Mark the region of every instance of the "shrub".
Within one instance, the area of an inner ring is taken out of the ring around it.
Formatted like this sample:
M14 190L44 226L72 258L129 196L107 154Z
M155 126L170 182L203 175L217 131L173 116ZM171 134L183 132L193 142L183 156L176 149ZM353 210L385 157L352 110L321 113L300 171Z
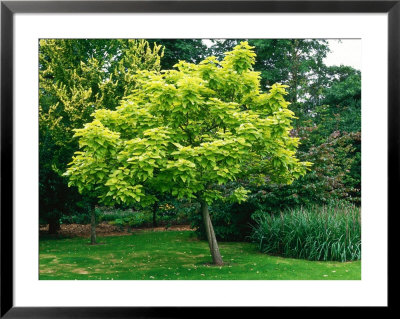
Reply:
M187 216L187 212L192 209L193 204L188 201L183 200L179 201L170 197L168 200L160 201L157 212L157 224L166 226L187 224L188 222Z
M152 216L151 212L147 211L142 211L144 212L137 212L131 213L125 217L120 217L110 222L111 225L115 225L122 229L126 227L127 226L131 228L140 227L144 227L151 226L152 222Z
M149 227L153 226L153 211L149 210L145 210L137 211L133 209L119 208L111 208L103 207L98 209L99 219L98 217L99 222L104 221L110 222L110 224L119 226L121 228L128 226L133 228L136 227ZM187 203L175 201L163 201L159 203L156 213L157 226L164 226L168 227L172 225L179 225L187 223L186 209Z
M131 209L118 208L112 207L113 208L106 207L102 207L97 209L98 217L98 221L101 222L105 221L106 222L112 222L121 219L127 218L133 215L135 210Z
M336 202L328 205L320 206L310 206L306 208L299 208L286 211L279 214L271 214L259 211L253 216L257 223L253 230L251 238L254 242L258 243L260 251L265 253L281 255L285 257L299 258L311 260L351 261L361 259L361 218L360 209L352 204L341 202Z
M329 137L327 142L315 146L311 145L303 145L298 155L301 160L313 162L313 166L307 174L289 185L281 185L268 182L260 186L248 186L247 188L251 190L247 202L253 205L258 210L273 212L278 212L296 207L303 206L326 204L334 200L345 200L360 206L361 202L361 132L351 133L335 132ZM304 131L313 130L310 128L303 128L303 131L296 132L302 138L302 142L306 143L307 139L303 137L308 135Z
M69 215L62 215L60 219L60 224L86 224L90 223L91 218L90 213L86 212L86 213L77 214Z

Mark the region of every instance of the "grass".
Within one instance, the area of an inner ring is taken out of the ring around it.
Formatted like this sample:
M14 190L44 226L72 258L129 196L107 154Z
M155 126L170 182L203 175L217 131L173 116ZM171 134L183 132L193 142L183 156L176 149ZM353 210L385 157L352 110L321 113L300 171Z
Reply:
M290 280L327 280L331 279L348 280L361 280L361 261L343 263L337 262L323 262L284 258L266 255L258 252L256 245L249 243L220 243L220 250L226 264L222 267L210 265L211 259L207 242L197 240L192 231L166 231L164 232L141 232L126 236L103 237L97 239L101 244L93 246L88 244L88 239L82 238L60 239L46 239L40 241L40 280L64 279L69 280L209 280L241 279L246 280L273 280L277 279Z

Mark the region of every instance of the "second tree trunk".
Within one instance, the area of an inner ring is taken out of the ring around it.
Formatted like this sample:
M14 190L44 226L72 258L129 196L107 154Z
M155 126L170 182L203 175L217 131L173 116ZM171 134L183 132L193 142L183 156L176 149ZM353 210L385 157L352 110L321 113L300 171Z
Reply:
M95 245L96 243L96 209L94 208L91 213L91 245Z

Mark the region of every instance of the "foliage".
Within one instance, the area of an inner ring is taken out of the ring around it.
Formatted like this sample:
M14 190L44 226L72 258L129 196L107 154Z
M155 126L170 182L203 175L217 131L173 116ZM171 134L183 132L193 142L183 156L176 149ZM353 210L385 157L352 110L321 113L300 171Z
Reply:
M228 264L224 267L211 266L207 242L194 239L191 231L164 231L160 232L140 231L127 236L114 236L100 237L99 241L104 244L92 246L87 244L88 240L84 238L58 239L39 240L39 280L188 280L332 280L361 279L361 261L345 263L333 262L317 262L295 259L286 259L279 257L260 254L253 243L220 243L221 251Z
M40 215L42 219L57 219L67 212L74 214L80 211L84 211L90 202L79 195L76 189L68 189L66 179L61 177L74 151L77 147L77 142L73 139L74 129L81 127L90 120L90 114L95 110L101 108L114 109L122 97L129 93L135 83L133 75L136 71L144 69L159 70L160 62L161 48L156 46L152 47L145 41L127 40L87 39L41 39L39 45L39 170L39 191Z
M282 211L303 206L327 204L334 200L341 199L349 201L359 205L361 200L360 159L360 150L361 142L359 133L351 133L341 134L337 132L330 137L327 142L316 146L309 145L308 139L313 132L313 128L304 128L296 133L309 149L302 150L304 145L301 145L298 155L301 160L313 162L312 170L289 185L284 185L277 183L268 183L261 185L245 185L249 191L247 202L241 204L235 203L215 202L210 209L217 238L221 240L238 241L247 240L251 233L251 226L254 222L251 217L257 210L278 213ZM205 236L204 229L199 216L193 213L189 215L192 226L196 228L196 232L201 239ZM235 188L234 184L229 188Z
M261 88L269 87L275 83L280 83L288 85L288 94L286 99L292 103L291 109L299 119L308 118L315 107L321 104L321 100L324 88L328 85L327 68L324 64L323 61L329 51L327 40L313 39L251 39L247 41L254 47L257 58L253 68L261 74ZM230 39L215 41L211 49L215 55L219 56L223 52L233 47L237 44L238 40ZM335 75L335 70L331 69L329 75Z
M149 227L153 226L153 212L149 210L134 211L130 210L118 209L107 210L103 209L99 216L99 221L106 221L113 225L119 226L121 228ZM178 225L186 223L186 214L183 214L173 206L167 203L162 203L159 207L157 214L157 222L158 226L164 226L168 227L172 225Z
M359 133L351 133L341 134L337 132L329 137L327 142L320 145L311 146L303 152L301 145L298 155L301 161L308 161L313 163L312 170L289 185L283 185L279 183L266 183L262 185L245 185L249 191L247 202L240 204L225 203L221 201L214 203L210 209L212 215L215 232L218 239L223 240L237 241L246 240L251 233L252 215L255 211L260 210L279 213L280 211L301 206L326 204L334 200L343 199L359 205L361 200L361 179L360 150L361 142ZM200 238L204 238L204 229L200 217L195 214L190 214L190 220ZM313 130L309 128L305 128L298 132L301 141L308 139ZM235 184L230 187L235 189Z
M271 254L277 254L287 257L299 258L313 260L333 260L342 262L361 259L361 218L360 209L353 205L339 202L336 202L326 206L311 206L303 208L294 209L278 214L270 214L259 211L254 216L257 222L252 237L253 241L258 242L260 251Z
M115 225L123 229L127 226L130 228L145 226L150 226L152 222L152 215L150 212L146 211L144 212L136 212L126 217L118 218L110 222L111 225Z
M273 85L269 93L260 92L259 74L251 70L256 55L245 41L239 45L220 62L214 57L208 58L197 65L181 61L176 69L160 72L139 71L135 79L138 86L131 96L126 98L116 110L98 110L93 113L94 120L81 129L75 130L81 150L76 152L66 174L69 178L70 185L75 185L81 193L90 193L106 204L120 203L148 205L156 202L156 197L147 189L155 189L160 192L166 192L179 199L201 198L210 203L218 199L239 202L245 200L247 191L240 186L228 194L224 194L222 185L244 176L250 177L257 183L266 179L283 183L289 183L304 174L310 163L298 161L294 156L299 140L290 136L292 113L288 108L288 103L284 100L285 86L279 84Z
M345 199L357 204L361 203L361 99L360 73L352 68L343 66L339 67L329 67L327 75L331 84L324 88L322 101L333 105L324 105L315 107L315 115L310 118L304 118L297 122L298 126L292 130L291 134L301 139L298 151L299 160L313 162L313 168L309 173L295 181L290 185L268 184L251 188L248 201L259 209L273 211L296 207L300 205L322 204L335 199Z
M99 207L98 211L99 221L100 222L104 222L113 221L117 219L121 219L127 217L128 217L134 213L135 211L132 209L119 208L113 207L111 210L110 207Z
M324 89L323 98L320 105L316 107L314 122L318 127L321 138L326 138L335 131L351 133L350 132L361 132L361 76L360 72L350 67L330 67L328 71L332 73L329 87Z
M339 107L347 106L348 107L360 107L361 95L361 72L349 66L345 66L332 66L328 67L326 73L329 83L324 91L324 97L321 104L326 104Z
M291 88L288 97L289 101L295 103L303 99L308 95L312 98L316 98L319 96L318 87L322 80L321 73L324 68L323 60L329 51L329 48L326 40L310 39L275 39L263 40L255 39L250 41L250 44L255 46L258 59L254 69L262 70L262 74L263 84L270 85L277 82L281 82L286 84Z
M324 187L320 190L326 190L338 198L345 198L356 203L360 203L361 197L361 77L360 72L350 67L341 66L328 68L328 75L330 79L330 85L324 91L323 105L316 107L316 112L312 123L303 122L304 127L300 127L295 133L301 140L300 153L304 152L316 158L316 167L321 166L320 175L327 181L332 181L329 188ZM318 165L317 158L323 158L327 159L325 166ZM298 155L303 159L313 160L308 156L302 157ZM308 176L303 182L314 182L308 180ZM322 155L317 153L324 152Z
M250 227L253 223L251 216L258 210L278 213L284 210L294 209L300 206L318 205L327 204L335 200L345 200L358 205L361 203L361 179L360 150L361 142L359 133L341 134L337 132L329 138L328 142L316 146L312 146L308 149L297 151L300 160L313 162L312 170L289 185L284 185L277 183L271 183L260 185L245 185L249 192L247 201L239 205L213 205L212 210L215 230L220 239L237 240L244 240L251 234ZM192 224L200 228L197 232L202 239L203 231L198 218L191 216ZM310 127L297 132L301 136L301 142L305 138L309 138Z
M212 44L209 49L210 53L214 56L219 60L222 60L224 57L226 52L231 51L233 50L235 46L239 44L242 41L246 41L243 39L210 39L210 40Z
M150 39L146 40L151 44L159 45L163 47L163 56L161 60L161 68L164 70L172 69L179 61L184 61L192 63L198 63L202 60L208 55L209 51L206 45L202 41L201 39Z
M86 210L82 212L77 214L71 214L65 215L65 214L60 217L60 224L89 224L91 220L91 218L90 214L88 210Z
M318 145L312 146L306 151L299 151L299 157L303 160L312 161L314 164L311 172L288 187L278 185L275 189L271 190L280 201L284 201L287 206L292 207L314 203L325 203L333 199L345 199L358 203L360 202L361 172L360 157L361 137L359 132L342 134L339 132L333 132L326 142ZM307 129L299 133L308 136L311 130ZM284 199L278 196L284 194Z
M188 214L196 208L190 201L181 200L177 200L172 198L168 198L168 200L160 201L157 213L158 224L163 225L167 227L174 225L179 225L188 224Z

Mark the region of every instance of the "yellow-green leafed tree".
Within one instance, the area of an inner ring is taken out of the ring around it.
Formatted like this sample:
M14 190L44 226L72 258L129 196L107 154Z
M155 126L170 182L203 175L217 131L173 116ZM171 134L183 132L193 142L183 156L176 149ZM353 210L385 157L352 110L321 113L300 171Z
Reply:
M235 201L246 201L246 188L239 187L227 197L222 196L221 186L231 181L246 178L262 181L267 179L287 183L304 174L309 163L300 162L295 156L298 139L290 136L292 114L285 99L285 86L278 84L273 85L269 92L262 92L260 86L260 74L251 70L256 57L248 42L242 42L231 51L226 53L222 62L211 56L198 64L183 62L178 63L175 70L138 72L136 79L138 86L115 110L97 110L94 114L94 120L76 131L75 135L79 140L81 150L76 152L65 175L69 176L70 184L77 186L82 193L92 192L105 204L140 202L148 206L155 198L146 190L155 189L159 192L166 192L180 199L184 198L198 201L203 219L213 261L217 265L223 264L210 217L208 207L217 199L223 198Z

